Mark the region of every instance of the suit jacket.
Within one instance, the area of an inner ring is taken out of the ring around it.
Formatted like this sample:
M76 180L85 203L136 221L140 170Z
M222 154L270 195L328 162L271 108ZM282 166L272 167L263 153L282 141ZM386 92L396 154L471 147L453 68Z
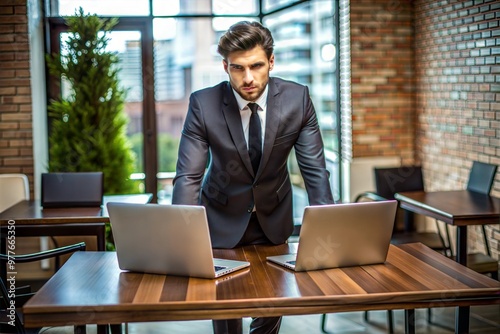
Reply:
M323 144L315 112L307 87L277 78L270 78L267 105L265 134L261 161L257 174L254 175L244 136L239 108L229 82L223 82L216 86L191 93L189 107L181 137L172 202L174 204L202 205L206 207L212 244L214 248L231 248L237 245L246 230L254 205L256 205L257 217L264 232L270 241L276 244L285 242L293 230L292 189L286 161L293 146L305 184L310 205L334 204L324 157Z

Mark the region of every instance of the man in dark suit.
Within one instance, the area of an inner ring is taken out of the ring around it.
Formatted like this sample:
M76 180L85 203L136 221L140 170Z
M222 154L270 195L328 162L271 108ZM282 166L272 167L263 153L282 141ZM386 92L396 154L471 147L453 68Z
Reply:
M294 148L311 205L334 204L325 162L323 144L316 115L307 87L292 82L270 77L269 72L274 68L273 39L269 30L258 23L245 21L234 24L221 38L218 46L229 81L193 93L181 137L172 203L202 205L206 207L212 244L214 248L229 248L252 244L283 244L293 231L292 189L287 164L289 153ZM281 321L280 317L268 318L253 318L250 333L278 333ZM241 333L241 319L213 321L215 333Z

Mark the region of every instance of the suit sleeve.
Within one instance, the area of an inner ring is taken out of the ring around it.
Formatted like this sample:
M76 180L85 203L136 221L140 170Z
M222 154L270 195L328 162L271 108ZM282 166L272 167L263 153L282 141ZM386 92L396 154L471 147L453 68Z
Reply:
M308 92L307 86L304 91L304 115L302 127L298 138L294 146L297 160L306 188L310 205L334 204L329 178L329 173L326 167L323 142L317 118L313 104Z
M173 185L172 204L198 205L200 202L200 193L201 185L204 175L208 158L208 145L206 128L201 105L196 95L191 94L189 106L180 141L176 171L176 175L173 181Z

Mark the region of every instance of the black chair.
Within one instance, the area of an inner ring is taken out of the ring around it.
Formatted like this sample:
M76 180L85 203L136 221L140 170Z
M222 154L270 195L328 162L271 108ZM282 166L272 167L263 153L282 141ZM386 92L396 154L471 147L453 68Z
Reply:
M98 207L102 206L104 181L102 172L59 172L55 173L42 173L41 186L41 200L43 208L83 207Z
M103 172L52 172L50 173L42 173L41 178L41 202L43 208L56 208L79 207L101 207L103 200L104 179ZM59 244L55 236L50 236L55 248L59 248ZM56 270L60 267L60 259L58 256L55 261Z
M34 295L29 286L18 288L15 289L15 310L13 313L8 309L11 304L12 296L13 292L8 282L5 277L0 277L0 333L16 333L29 334L38 333L41 329L25 329L23 323L22 307L26 301ZM86 248L86 243L79 243L54 249L30 254L18 255L10 255L0 254L0 265L5 266L11 261L16 264L21 263L33 262L51 258L79 251L84 251ZM11 326L13 321L15 326ZM11 318L12 313L13 319Z
M399 192L414 191L424 191L424 178L421 166L403 166L394 168L374 168L376 189L376 195L380 196L385 199L394 199L394 195ZM399 208L394 228L391 243L396 244L403 244L407 243L420 242L432 249L441 252L446 255L451 254L450 244L446 244L439 225L436 220L437 232L419 232L414 230L414 213ZM402 219L404 222L404 227L398 226ZM366 193L359 196L367 196Z
M469 191L484 194L489 194L491 190L497 169L497 165L474 161L469 174L469 179L466 188ZM499 271L498 261L491 256L490 248L486 232L485 225L481 225L481 229L486 253L477 252L467 253L467 267L477 272L484 274L490 274L492 278L498 280L498 269ZM448 226L447 225L446 232L448 240L451 240Z
M412 191L424 191L424 183L422 169L420 166L400 166L402 167L380 168L374 168L375 184L376 188L376 192L365 192L358 195L355 200L356 202L369 200L374 201L393 199L395 194L399 192ZM438 222L436 221L437 232L418 232L414 230L413 223L413 215L411 212L398 208L391 240L392 244L400 244L418 242L422 243L432 249L441 252L446 255L451 254L450 244L446 244L445 240L441 232ZM388 332L392 334L394 330L393 321L393 314L392 310L388 310ZM321 330L326 333L326 314L322 314ZM365 321L369 321L367 310L364 314ZM401 221L404 221L404 228L399 227ZM430 310L427 315L430 317Z

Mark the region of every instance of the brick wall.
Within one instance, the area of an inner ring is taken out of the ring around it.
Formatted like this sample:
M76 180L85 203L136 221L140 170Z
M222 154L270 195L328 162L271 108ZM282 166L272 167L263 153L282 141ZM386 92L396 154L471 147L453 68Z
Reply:
M500 165L500 3L496 1L441 1L421 0L365 1L351 1L351 4L353 151L353 157L389 155L401 156L404 163L421 163L424 167L427 190L464 189L473 159ZM500 246L500 225L487 226L487 232L494 257L499 258ZM469 244L471 249L484 250L479 228L471 227L469 231ZM494 183L492 195L500 196L500 171Z
M500 2L491 0L477 1L415 1L415 43L417 99L416 107L419 123L416 140L418 153L421 157L429 183L429 189L464 189L468 179L468 175L473 159L500 165ZM487 230L494 257L499 258L500 225L489 225ZM469 228L471 248L477 248L482 251L483 247L475 228ZM500 174L498 172L493 186L492 195L500 196Z
M376 156L401 156L404 163L414 163L414 152L415 120L414 105L415 101L413 35L412 17L413 13L411 1L363 0L350 1L351 23L351 45L353 153L353 157Z
M33 156L32 133L32 112L31 99L28 26L26 0L1 0L0 5L0 173L25 173L30 180L30 189L33 189Z

